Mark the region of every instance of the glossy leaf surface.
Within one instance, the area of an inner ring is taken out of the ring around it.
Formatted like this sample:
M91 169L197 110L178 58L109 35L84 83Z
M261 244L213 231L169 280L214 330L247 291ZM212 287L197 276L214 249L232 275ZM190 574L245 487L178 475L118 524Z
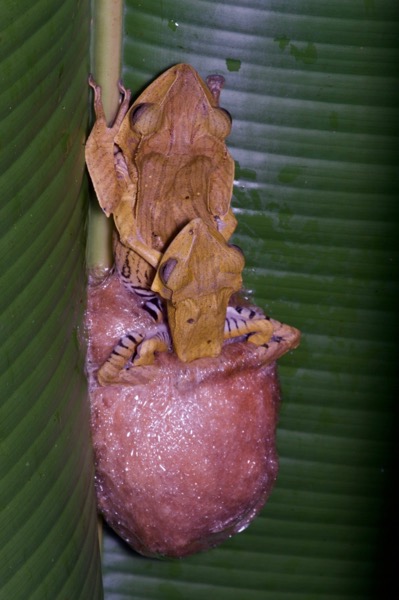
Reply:
M0 173L2 195L0 229L1 295L0 299L1 361L0 471L1 475L0 500L0 596L2 600L100 599L102 592L93 485L93 460L89 434L89 410L83 368L84 354L81 325L85 299L84 256L87 201L83 148L87 123L87 84L90 8L87 2L72 0L60 3L40 0L36 2L3 2L0 9L2 44L0 71L2 84Z

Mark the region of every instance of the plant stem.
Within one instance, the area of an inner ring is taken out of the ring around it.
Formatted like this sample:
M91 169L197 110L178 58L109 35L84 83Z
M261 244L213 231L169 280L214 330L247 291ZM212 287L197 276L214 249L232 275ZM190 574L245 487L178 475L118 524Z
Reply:
M102 100L108 123L112 122L118 109L120 97L117 84L120 78L123 25L123 0L93 0L92 51L91 67L96 82L102 87ZM87 248L86 259L88 271L95 280L102 279L111 269L113 261L111 242L113 227L112 219L107 219L102 212L97 202L90 202Z

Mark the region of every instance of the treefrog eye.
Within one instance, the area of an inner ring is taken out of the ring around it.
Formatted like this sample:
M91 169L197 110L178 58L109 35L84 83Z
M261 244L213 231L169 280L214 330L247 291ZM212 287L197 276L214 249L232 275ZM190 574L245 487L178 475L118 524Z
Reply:
M229 135L231 130L232 122L232 118L230 114L225 108L215 107L210 111L209 116L209 129L211 133L219 139L223 139Z
M160 267L159 271L159 275L161 280L164 285L167 285L169 279L173 271L177 264L177 259L171 258L170 258Z
M149 103L141 103L132 108L130 115L130 122L132 129L142 135L147 135L153 132L157 128L161 115L159 106L157 104Z

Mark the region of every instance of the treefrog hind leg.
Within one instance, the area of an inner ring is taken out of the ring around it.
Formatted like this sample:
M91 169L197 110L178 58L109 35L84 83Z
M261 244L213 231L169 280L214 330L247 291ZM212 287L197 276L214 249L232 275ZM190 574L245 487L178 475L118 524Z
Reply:
M130 362L134 367L139 366L152 365L157 353L168 351L171 345L170 337L166 325L162 324L151 334L147 336L137 332L127 334L121 338L110 354L108 358L99 369L97 373L97 378L100 385L119 384L119 376L123 370L129 368Z
M267 345L272 338L274 329L272 324L268 318L252 309L240 306L234 307L228 306L226 314L224 333L224 338L229 339L242 336L246 337L247 341L259 346Z
M134 332L129 333L123 336L115 346L107 359L98 371L97 378L100 385L106 385L115 383L119 383L119 377L122 371L132 366L137 366L152 365L157 353L165 352L171 349L171 340L169 331L164 321L164 314L162 304L158 296L148 297L142 308L148 313L155 322L155 324L147 329L146 333ZM138 295L142 294L132 288ZM144 292L143 297L147 297Z
M165 325L159 327L156 333L152 336L144 339L137 348L136 356L133 361L133 366L141 366L153 364L156 354L162 352L169 351L171 343L168 331Z
M136 351L137 348L144 338L144 335L137 333L132 333L122 337L114 348L106 361L99 369L97 373L97 378L100 385L106 385L110 383L116 383L120 372L128 365Z

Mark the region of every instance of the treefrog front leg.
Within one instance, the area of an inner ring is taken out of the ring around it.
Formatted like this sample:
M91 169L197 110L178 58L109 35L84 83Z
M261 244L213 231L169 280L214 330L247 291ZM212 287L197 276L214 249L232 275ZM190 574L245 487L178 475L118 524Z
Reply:
M86 144L85 154L87 165L100 206L108 217L114 212L122 196L126 192L128 176L125 159L115 143L115 138L120 128L122 122L128 110L131 96L130 90L125 89L123 85L119 82L119 90L122 96L122 101L112 126L108 128L101 97L101 89L90 74L89 85L94 89L94 107L96 120ZM134 191L132 187L130 194Z
M112 126L108 128L101 97L101 88L90 74L89 85L94 89L94 107L96 120L91 133L86 144L86 161L99 203L108 218L113 213L115 225L118 231L121 243L136 252L152 266L157 267L161 254L151 248L142 241L133 216L133 212L137 191L137 181L131 180L125 158L115 142L116 137L129 108L131 93L119 82L118 87L123 98Z
M122 197L114 216L115 225L118 232L120 241L123 246L134 251L149 264L153 267L157 269L162 256L160 252L147 245L141 238L140 232L137 227L137 223L133 216L131 197L128 190Z

